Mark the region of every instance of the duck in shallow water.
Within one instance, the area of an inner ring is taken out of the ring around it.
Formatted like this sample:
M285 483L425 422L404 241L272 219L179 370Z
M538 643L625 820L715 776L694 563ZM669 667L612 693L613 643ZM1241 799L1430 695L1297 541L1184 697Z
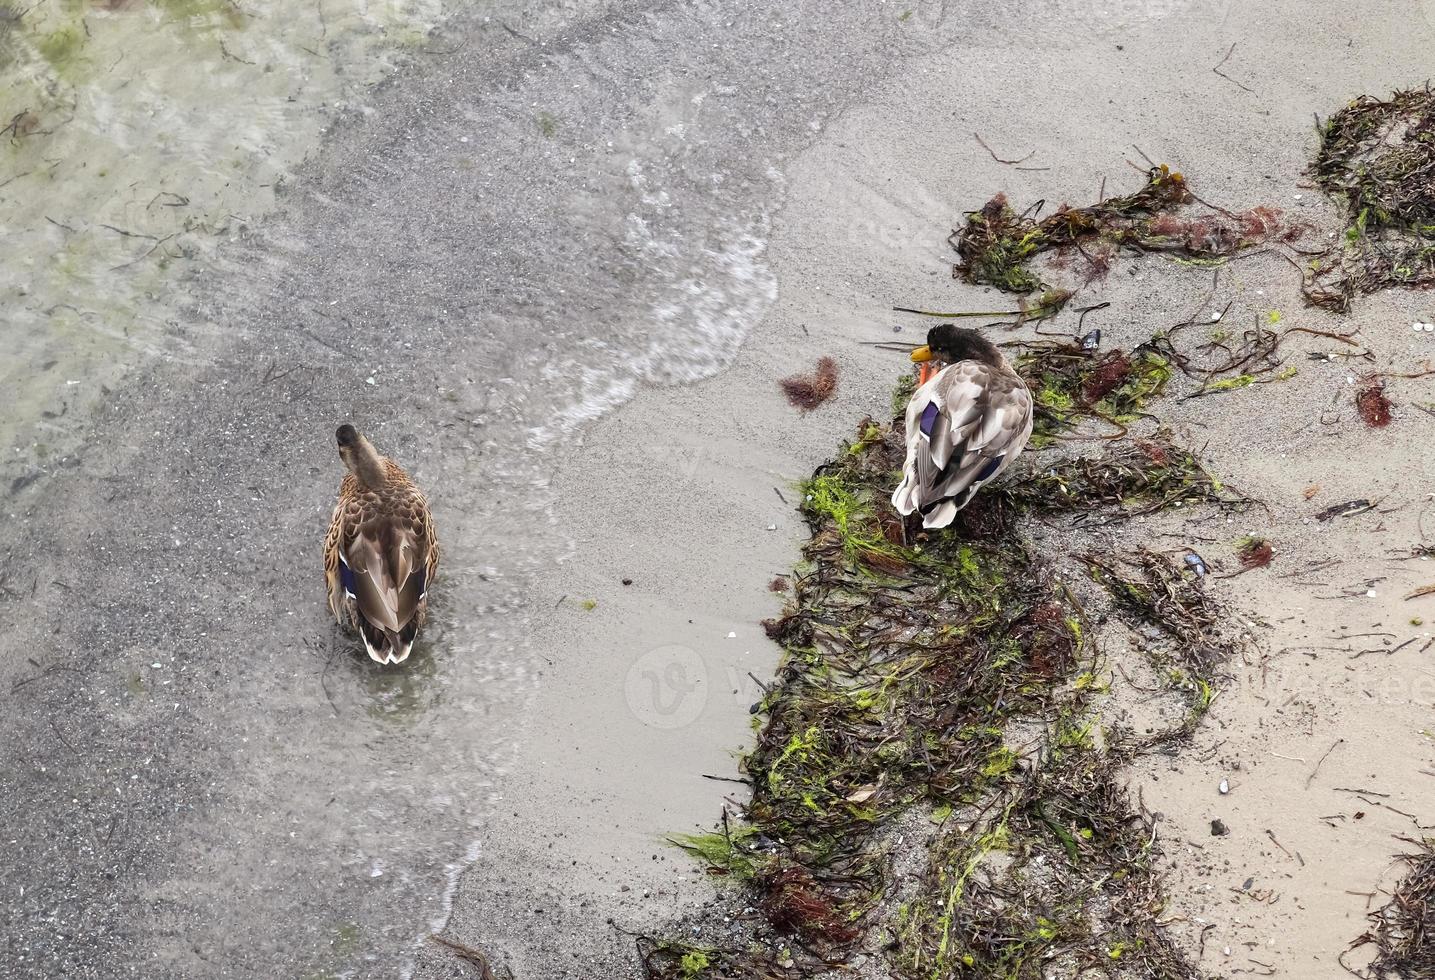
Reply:
M330 610L340 625L358 630L370 658L381 664L400 664L408 658L415 638L426 617L428 589L438 571L439 545L426 497L397 462L383 456L351 425L343 424L336 431L339 455L349 472L341 480L338 499L323 549Z
M944 324L930 329L926 344L911 353L912 360L921 364L918 387L908 404L905 419L907 450L903 479L892 495L893 507L904 516L919 512L925 529L945 528L980 489L1011 465L1030 437L1034 419L1033 400L1027 387L998 349L975 330Z

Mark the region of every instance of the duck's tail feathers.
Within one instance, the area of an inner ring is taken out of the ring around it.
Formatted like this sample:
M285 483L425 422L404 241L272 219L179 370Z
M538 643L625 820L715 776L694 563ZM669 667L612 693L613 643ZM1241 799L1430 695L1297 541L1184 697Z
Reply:
M914 481L909 473L904 473L903 478L891 496L891 502L895 510L904 517L910 515L916 508L916 503L913 497L913 487Z
M410 655L419 624L412 620L399 631L386 630L369 622L361 613L359 617L359 631L370 659L382 665L395 665L403 663Z

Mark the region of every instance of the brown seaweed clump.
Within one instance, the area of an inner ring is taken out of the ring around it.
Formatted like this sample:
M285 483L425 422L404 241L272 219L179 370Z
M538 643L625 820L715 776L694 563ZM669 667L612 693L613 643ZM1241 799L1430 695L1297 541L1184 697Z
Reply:
M1327 253L1312 259L1305 272L1305 293L1310 303L1342 311L1347 311L1354 296L1392 287L1421 288L1435 287L1435 180L1435 94L1428 88L1395 92L1388 100L1363 95L1332 115L1319 129L1320 145L1310 174L1323 191L1342 200L1348 213L1344 241Z
M829 356L823 356L818 360L815 371L810 374L798 374L781 379L779 383L790 404L805 412L814 410L836 394L838 382L838 368L834 359Z
M1288 223L1279 209L1263 206L1237 213L1203 204L1192 194L1184 176L1163 164L1149 169L1146 184L1133 193L1107 198L1085 207L1064 206L1044 219L1035 218L1040 202L1018 213L1000 193L979 210L967 214L966 224L948 238L961 260L952 273L972 284L989 284L1010 292L1028 292L1044 287L1041 277L1029 268L1030 261L1043 252L1055 252L1064 264L1083 262L1088 267L1082 278L1088 280L1105 277L1116 254L1156 252L1195 262L1218 262L1260 243L1292 240L1304 233L1304 226ZM1205 210L1189 218L1182 211L1195 203Z
M1371 927L1351 945L1351 949L1373 944L1378 950L1367 975L1378 979L1435 977L1435 839L1413 840L1402 838L1417 847L1415 852L1402 856L1409 870L1396 887L1389 902L1370 915Z

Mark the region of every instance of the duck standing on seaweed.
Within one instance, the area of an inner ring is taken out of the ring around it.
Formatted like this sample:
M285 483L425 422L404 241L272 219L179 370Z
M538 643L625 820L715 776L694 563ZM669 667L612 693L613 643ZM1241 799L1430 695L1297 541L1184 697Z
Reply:
M426 497L399 464L383 456L351 425L343 424L336 431L339 455L349 472L344 476L323 551L331 612L340 625L358 630L370 658L381 664L400 664L409 657L415 637L427 614L427 593L438 568L439 548Z
M905 417L907 448L903 479L892 495L892 504L903 517L919 511L925 528L945 528L981 487L1004 471L1022 451L1032 432L1034 414L1032 394L998 349L975 330L943 324L929 330L927 344L911 352L912 360L921 364L918 387L909 402Z

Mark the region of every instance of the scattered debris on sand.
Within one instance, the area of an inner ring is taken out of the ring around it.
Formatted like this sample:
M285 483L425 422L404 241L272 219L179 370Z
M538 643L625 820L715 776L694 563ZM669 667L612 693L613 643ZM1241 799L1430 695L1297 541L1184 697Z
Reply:
M1323 522L1339 517L1348 517L1371 510L1376 506L1370 499L1360 498L1332 505L1315 514L1315 520Z
M814 410L836 394L839 372L835 360L829 356L823 356L818 360L815 371L810 374L798 374L781 379L779 383L790 404L805 412Z

